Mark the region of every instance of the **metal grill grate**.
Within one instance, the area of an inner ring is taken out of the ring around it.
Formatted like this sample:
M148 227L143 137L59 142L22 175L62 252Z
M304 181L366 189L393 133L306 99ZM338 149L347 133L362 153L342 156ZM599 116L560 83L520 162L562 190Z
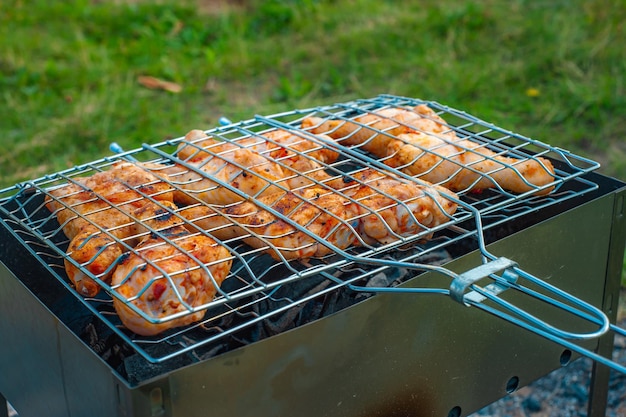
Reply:
M511 220L559 204L598 188L581 176L599 167L597 163L571 153L513 133L437 103L392 96L262 116L169 141L149 145L0 190L0 211L12 234L98 317L150 362L163 362L188 351L199 356L210 353L220 341L290 309L298 312L307 301L322 299L341 289L358 292L396 291L394 287L379 287L373 278L381 271L400 268L412 271L433 270L450 279L439 289L413 289L409 291L449 294L461 302L482 307L481 301L508 288L517 288L519 278L538 281L507 261L486 252L484 234ZM136 242L152 238L156 247L170 246L183 253L185 238L210 237L211 250L225 249L226 255L206 262L192 255L191 270L201 271L217 284L216 269L226 263L231 264L221 286L216 284L215 298L194 305L186 301L185 295L175 289L173 298L184 308L155 319L133 303L154 288L155 283L164 281L173 289L176 276L190 271L165 271L157 259L150 259ZM360 118L399 108L410 110L423 104L434 112L421 118L437 122L441 116L444 144L422 148L423 155L436 155L435 163L419 175L408 171L413 161L402 166L392 162L394 155L377 156L368 151L372 136L399 139L390 132L397 127L410 128L400 120L380 117L390 123L382 130ZM109 238L103 247L120 246L122 254L112 261L107 270L95 273L89 267L105 249L99 248L90 258L80 263L66 254L71 242L64 229L77 218L96 229L92 232ZM439 254L454 251L459 244L481 249L484 264L475 271L479 278L491 277L495 282L483 290L465 274L457 275L438 265L447 259ZM90 188L85 178L116 169L121 162L150 176L151 180L138 187L127 179L117 180L126 198L121 201ZM200 317L187 326L174 328L154 336L137 336L123 326L113 302L124 304L147 323L164 324L200 313ZM130 278L112 284L105 277L133 255L142 260L128 275L140 273L142 268L151 267L161 271L132 296L125 296L120 289ZM573 314L582 315L601 329L586 335L565 335L527 315L531 327L552 337L594 337L608 329L604 314L575 300ZM538 185L525 180L516 162L502 162L502 157L511 157L518 161L534 161L543 167L546 159L555 167L548 181ZM445 185L467 171L481 174L455 192L432 186L425 180L444 163L454 167L438 184ZM363 131L370 137L357 145L346 144L345 138L315 134L316 128L329 121L353 128L347 139ZM68 264L104 290L85 298L73 289L66 274ZM102 203L95 211L124 215L126 220L111 228L103 226L82 208L86 202ZM492 179L507 171L527 190L513 193ZM245 220L251 213L264 214L258 218L280 221L282 234L268 234L268 225ZM416 191L407 197L376 181L381 176ZM292 198L292 210L311 209L313 213L300 222L281 205ZM155 226L163 215L185 229L184 237L171 233L171 227ZM416 214L415 205L440 213L440 221L431 223ZM456 142L457 155L442 153L451 132L462 142ZM145 218L128 207L148 203L155 209ZM473 156L471 165L462 167L456 159L461 152ZM291 139L289 145L272 135L287 131ZM90 199L70 203L66 196L81 196L87 192ZM480 167L482 162L491 162L495 169L486 175ZM392 224L400 215L404 216L406 228ZM336 202L339 197L343 209L337 210L324 202ZM300 282L308 282L307 292L293 289ZM122 237L116 232L127 227L135 231ZM71 213L65 222L58 221L59 212ZM486 178L489 187L476 192L476 188ZM177 206L171 205L165 197L172 192ZM210 221L211 227L204 227L198 220ZM318 120L304 128L304 120ZM375 228L369 236L363 229L367 227ZM247 179L256 186L246 190ZM45 206L55 201L56 211ZM246 203L249 212L237 211ZM313 228L326 221L330 226ZM333 155L325 160L320 153ZM357 188L366 194L354 195ZM383 201L378 206L369 200ZM558 297L563 295L548 287Z

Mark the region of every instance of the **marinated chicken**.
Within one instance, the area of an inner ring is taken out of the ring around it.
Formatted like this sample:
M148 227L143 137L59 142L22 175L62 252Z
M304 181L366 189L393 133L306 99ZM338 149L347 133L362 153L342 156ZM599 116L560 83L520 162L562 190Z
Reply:
M116 225L109 219L107 227L98 227L91 225L83 227L79 233L71 239L67 252L68 256L82 267L77 266L67 258L64 261L66 273L79 292L85 296L94 296L100 291L100 286L84 272L84 269L101 278L104 282L109 283L111 275L121 255L137 244L150 233L164 231L174 226L181 225L183 221L174 215L174 211L178 208L172 203L165 201L159 204L148 201L142 206L125 205L120 208L124 214L126 222L122 225Z
M324 171L325 165L336 161L339 156L337 152L328 147L309 139L285 130L277 129L262 134L263 139L255 138L253 146L254 150L275 160L285 165L284 170L288 186L291 190L311 185L316 181L321 182L331 177ZM333 140L320 134L318 138Z
M222 240L234 239L242 237L244 242L253 247L265 250L276 259L304 259L323 256L349 247L393 242L425 231L425 238L432 233L432 229L450 220L457 207L451 192L440 187L420 185L386 177L368 178L354 186L344 184L341 192L321 187L309 187L285 193L279 196L269 196L258 199L258 204L251 202L243 202L220 209L198 205L181 210L180 214L189 219L192 224Z
M125 327L138 334L146 336L155 335L171 328L188 325L201 320L206 312L199 308L214 300L218 288L229 273L232 261L229 251L207 236L199 234L192 234L183 227L179 226L167 230L159 236L153 235L142 241L130 252L122 257L116 268L112 278L112 286L125 300L114 297L114 306ZM132 305L155 322L149 321L128 305Z
M411 110L391 108L358 117L352 122L311 117L304 120L301 126L316 134L326 134L347 146L357 146L379 158L388 165L432 183L438 184L457 192L501 187L502 189L518 193L534 191L538 194L546 194L552 191L554 187L537 188L549 185L554 179L554 169L550 161L542 157L513 158L491 150L484 144L457 137L456 133L448 127L445 121L426 105L419 105Z
M307 232L302 231L252 202L242 202L216 211L206 206L199 206L182 209L181 214L189 219L191 223L221 240L236 239L242 237L244 242L255 248L265 249L274 259L281 260L304 259L324 256L331 252L330 248L321 244L311 235L320 237L338 248L343 249L353 245L358 235L358 211L355 206L338 195L322 188L308 188L279 195L271 195L258 199L259 204L265 204L304 228ZM354 218L353 226L344 225L345 218ZM319 205L323 205L327 209L321 210Z
M311 140L283 130L274 130L255 136L231 142L219 141L209 137L202 130L192 130L185 137L185 141L179 147L176 154L178 158L185 162L191 169L183 164L161 167L160 171L167 175L179 189L175 191L175 200L178 204L189 205L200 201L212 204L226 205L244 200L248 196L257 198L278 193L282 191L311 185L313 180L322 181L330 177L325 173L323 164L334 162L338 158L338 153ZM241 191L241 195L220 184L220 181Z
M78 267L67 258L64 259L65 270L70 280L78 292L85 297L92 297L98 294L101 288L99 284L90 277L84 270L85 269L105 282L110 282L110 278L112 274L112 270L123 253L123 249L114 233L110 234L91 227L87 227L77 234L70 242L67 252L67 256L82 266Z
M49 191L46 201L47 208L55 214L66 236L71 239L81 231L85 226L94 225L102 227L125 229L120 233L127 234L132 231L132 223L125 212L121 208L125 206L140 207L147 201L146 196L157 201L173 201L173 189L166 179L160 178L152 173L150 169L150 163L143 166L136 164L121 162L113 165L109 170L100 172L88 177L73 178L72 181L61 187Z
M454 200L459 198L454 193L443 187L426 183L422 185L393 178L375 169L365 169L360 171L350 173L349 180L344 179L328 181L327 185L337 189L340 193L364 206L365 210L361 210L361 237L368 243L391 243L399 239L398 235L409 236L417 233L426 228L432 228L447 222L456 211L457 205ZM429 239L433 233L428 233L424 238Z
M209 137L202 130L193 130L185 136L185 142L180 145L176 153L181 160L193 160L204 159L216 153L220 153L237 148L248 149L267 158L279 160L289 167L294 160L301 159L304 155L308 159L313 159L323 163L330 163L336 161L339 156L337 152L310 139L282 129L275 129L261 134L232 142L221 142ZM319 136L323 138L324 134Z
M185 135L188 142L202 141L203 151L194 146L185 145L178 151L178 155L191 169L181 164L156 168L154 173L162 173L168 176L176 188L174 198L177 204L187 205L196 203L200 201L212 204L225 205L244 200L247 196L255 198L279 192L286 187L284 179L285 175L280 165L249 149L243 148L231 143L221 142L207 137L203 131L194 130ZM221 185L218 181L228 184L241 191L241 195Z
M279 261L303 260L337 254L351 247L373 247L401 242L417 236L425 241L454 218L459 197L454 193L493 188L519 193L546 194L553 190L554 169L549 160L541 157L513 157L493 145L462 138L434 111L423 104L410 109L387 108L346 121L308 117L303 120L300 133L281 129L263 131L233 140L216 140L200 130L191 130L175 152L173 164L120 162L92 176L73 178L64 186L50 190L44 204L55 215L69 242L65 264L67 275L79 293L93 298L101 288L93 276L110 285L114 306L124 326L138 335L153 336L169 329L201 321L208 306L231 271L233 257L225 244L241 241ZM370 153L382 162L404 173L404 179L373 168L365 168L342 175L329 176L340 154L324 143L332 141Z
M172 190L169 185L137 165L126 163L114 164L110 170L101 172L89 177L73 179L75 182L50 191L46 199L47 208L55 214L65 234L71 240L66 255L82 267L82 269L68 259L64 260L65 268L69 278L79 293L85 296L95 296L100 289L99 285L85 273L84 268L105 282L109 282L115 263L126 250L139 242L140 238L151 230L161 230L181 223L180 219L173 216ZM153 201L142 194L154 199Z

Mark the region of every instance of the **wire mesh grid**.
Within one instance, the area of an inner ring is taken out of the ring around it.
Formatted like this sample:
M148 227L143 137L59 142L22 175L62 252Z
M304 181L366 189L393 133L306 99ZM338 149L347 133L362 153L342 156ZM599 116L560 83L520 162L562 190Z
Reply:
M151 362L161 362L186 352L211 351L217 342L287 311L306 317L309 300L323 303L338 290L353 290L357 299L365 281L369 292L383 291L370 279L382 270L406 268L412 271L433 270L454 279L459 277L438 265L449 260L450 247L461 242L484 251L486 263L494 260L484 248L484 232L500 224L578 196L598 187L581 176L597 168L599 164L571 153L513 133L438 103L393 96L380 97L265 116L204 131L194 131L180 138L132 150L0 190L0 207L5 225L55 276L125 341ZM529 162L533 171L544 170L544 180L537 182L525 171ZM302 292L293 285L304 281L312 283Z

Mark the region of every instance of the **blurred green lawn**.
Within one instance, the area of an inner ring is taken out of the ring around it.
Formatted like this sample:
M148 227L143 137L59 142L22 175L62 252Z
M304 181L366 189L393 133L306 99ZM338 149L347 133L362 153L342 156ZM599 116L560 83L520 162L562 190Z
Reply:
M231 2L211 0L111 1L4 0L0 5L0 188L111 154L107 146L114 140L127 149L184 135L190 128L212 128L222 114L234 121L292 109L390 93L432 100L458 108L519 133L602 161L602 173L626 179L626 3L622 0L504 0L466 1L442 0L389 1L371 0L240 1ZM146 75L173 82L183 89L178 93L144 88L137 78Z

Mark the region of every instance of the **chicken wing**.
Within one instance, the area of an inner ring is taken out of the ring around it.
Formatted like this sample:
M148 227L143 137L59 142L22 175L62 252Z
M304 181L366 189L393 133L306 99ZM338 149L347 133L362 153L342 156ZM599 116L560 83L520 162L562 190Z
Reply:
M457 137L454 131L446 125L445 121L426 105L419 105L411 110L395 108L384 109L376 113L368 114L355 118L353 122L337 120L329 120L313 117L303 120L302 126L317 134L326 134L348 146L356 146L380 158L387 164L411 175L417 176L429 182L439 184L458 192L499 187L517 193L536 191L536 194L546 194L552 191L554 187L537 188L547 186L554 181L554 168L549 160L541 157L531 158L511 158L491 150L484 144Z
M202 319L205 312L196 308L201 307L214 299L218 288L229 273L232 261L229 251L209 237L190 233L183 227L175 227L160 236L152 236L144 240L131 252L124 256L116 268L112 278L112 285L123 300L114 297L114 306L125 327L140 335L148 336L160 333L168 329L191 324ZM133 309L131 304L156 322L148 321Z

